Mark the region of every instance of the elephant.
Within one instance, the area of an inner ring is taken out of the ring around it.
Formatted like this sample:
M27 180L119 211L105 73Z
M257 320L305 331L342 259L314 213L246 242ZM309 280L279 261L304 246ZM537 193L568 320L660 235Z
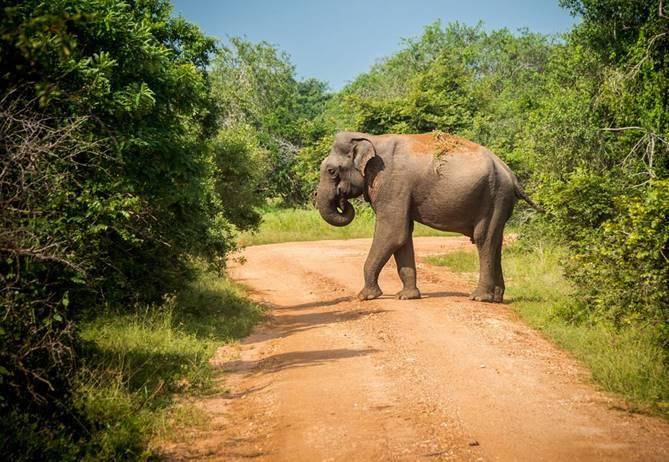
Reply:
M517 199L523 199L536 209L542 211L523 190L516 176L502 160L485 147L460 137L440 132L420 134L394 134L374 135L357 132L341 132L336 135L329 154L321 163L319 184L314 194L315 205L325 221L334 226L346 226L354 219L355 211L349 200L362 195L375 211L376 221L372 244L364 266L364 286L357 296L361 300L371 300L383 294L377 280L381 270L393 254L403 287L395 296L400 299L418 299L421 295L416 283L416 267L412 235L415 221L442 231L458 232L469 237L478 250L480 268L478 285L469 297L474 301L502 303L505 287L502 270L501 257L504 227L512 212Z

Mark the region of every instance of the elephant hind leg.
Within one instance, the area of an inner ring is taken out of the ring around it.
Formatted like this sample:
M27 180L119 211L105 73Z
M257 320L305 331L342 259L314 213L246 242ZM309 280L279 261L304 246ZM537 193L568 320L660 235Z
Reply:
M497 244L492 236L488 236L485 240L477 242L477 246L479 255L479 281L477 286L470 296L470 299L485 302L502 302L503 290L498 289L498 286L500 278L497 273L499 266L496 261L501 260L501 245Z
M479 229L486 230L474 238L478 250L480 267L479 270L479 282L477 287L470 296L470 299L479 301L501 303L503 299L505 288L501 260L503 236L503 231L506 221L510 215L509 209L493 214L493 218Z
M501 258L503 243L503 233L501 233L499 240L499 249L495 263L495 284L494 289L493 302L498 303L502 303L505 290L505 286L502 267Z

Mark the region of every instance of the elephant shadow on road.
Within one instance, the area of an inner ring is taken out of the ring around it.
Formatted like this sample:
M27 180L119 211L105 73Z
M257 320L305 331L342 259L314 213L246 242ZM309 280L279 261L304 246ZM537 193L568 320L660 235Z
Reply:
M377 353L379 350L372 348L354 349L340 348L335 349L287 352L273 355L257 360L236 360L230 361L224 364L224 370L229 371L233 371L244 370L251 371L252 375L268 374L290 369L305 367L310 367L322 365L330 362Z

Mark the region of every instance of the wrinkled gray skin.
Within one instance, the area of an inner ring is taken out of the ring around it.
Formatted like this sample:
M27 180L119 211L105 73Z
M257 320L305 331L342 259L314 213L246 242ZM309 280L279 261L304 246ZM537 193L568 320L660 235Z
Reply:
M504 226L511 214L517 198L522 198L538 209L525 194L512 171L498 157L482 146L463 140L463 144L447 154L435 156L435 147L430 145L433 135L386 135L378 136L353 132L338 133L330 152L321 165L319 186L315 194L315 203L323 219L333 226L345 226L353 220L355 211L347 199L363 195L376 212L376 226L372 245L364 266L365 285L358 295L361 300L373 299L383 294L377 282L380 271L392 254L395 259L399 276L404 287L396 296L401 299L421 298L416 283L416 269L412 236L414 221L444 231L458 232L470 237L479 250L480 276L477 287L471 295L470 299L487 302L502 302L505 288L501 264L501 254Z

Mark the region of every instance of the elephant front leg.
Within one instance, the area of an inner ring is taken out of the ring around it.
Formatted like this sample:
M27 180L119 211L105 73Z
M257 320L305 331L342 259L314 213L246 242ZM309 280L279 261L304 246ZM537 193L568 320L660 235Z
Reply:
M378 278L381 270L394 250L388 243L383 241L377 237L376 233L369 253L364 266L364 278L365 284L363 288L357 295L359 300L369 300L377 298L383 293L378 284Z
M418 299L422 296L416 285L416 268L414 251L412 238L410 235L405 244L400 247L394 254L397 267L398 274L403 284L403 289L395 295L399 300L413 299Z
M370 300L379 297L383 293L378 284L378 280L380 272L391 256L406 243L409 238L409 229L407 220L385 219L381 216L377 215L377 221L372 245L364 266L364 275L365 285L358 295L359 300ZM415 287L415 265L414 263L413 276L413 284ZM411 247L411 254L413 254L413 247Z

